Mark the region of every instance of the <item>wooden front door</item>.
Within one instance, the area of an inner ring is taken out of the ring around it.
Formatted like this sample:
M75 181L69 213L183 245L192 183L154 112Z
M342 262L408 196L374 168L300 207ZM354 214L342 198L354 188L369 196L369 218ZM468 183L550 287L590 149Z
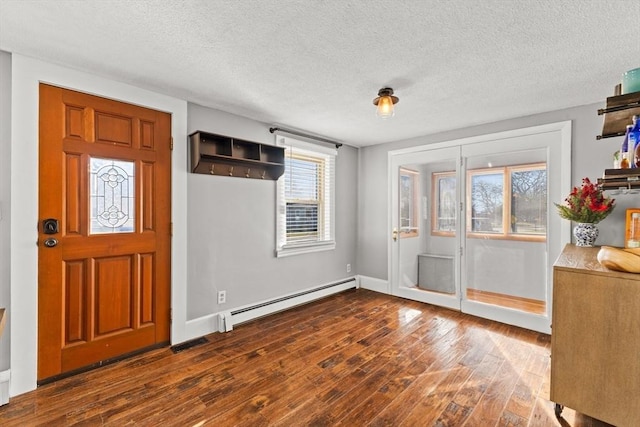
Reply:
M171 132L169 114L47 85L40 84L39 207L38 377L40 381L167 342L170 336Z

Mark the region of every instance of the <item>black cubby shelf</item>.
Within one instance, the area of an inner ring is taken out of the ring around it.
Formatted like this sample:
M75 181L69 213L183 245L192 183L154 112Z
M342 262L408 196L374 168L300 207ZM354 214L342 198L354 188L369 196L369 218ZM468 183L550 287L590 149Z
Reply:
M284 172L284 148L202 131L197 131L189 135L191 147L191 173L260 179L277 180Z

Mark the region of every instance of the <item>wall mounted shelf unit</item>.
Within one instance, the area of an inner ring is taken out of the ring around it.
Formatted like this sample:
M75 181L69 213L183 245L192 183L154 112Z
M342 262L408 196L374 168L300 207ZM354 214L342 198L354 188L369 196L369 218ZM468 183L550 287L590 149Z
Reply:
M597 136L598 140L605 138L620 136L624 136L626 131L626 126L632 123L632 117L635 115L640 115L640 91L628 94L608 97L606 101L606 108L598 110L598 115L604 115L602 135Z
M602 135L596 137L598 140L611 137L624 136L626 132L626 126L632 124L633 115L640 115L640 92L633 92L633 93L608 97L606 101L606 108L598 110L598 115L604 115ZM636 190L640 189L640 174L636 173L636 169L606 169L602 178L598 180L598 184L601 189L615 192L615 194L627 194Z
M611 190L615 191L619 194L628 192L632 190L640 189L640 170L637 168L629 168L625 169L605 169L605 171L602 178L598 178L597 183L602 190Z
M284 148L202 131L197 131L189 135L191 147L191 173L260 179L277 180L284 172Z

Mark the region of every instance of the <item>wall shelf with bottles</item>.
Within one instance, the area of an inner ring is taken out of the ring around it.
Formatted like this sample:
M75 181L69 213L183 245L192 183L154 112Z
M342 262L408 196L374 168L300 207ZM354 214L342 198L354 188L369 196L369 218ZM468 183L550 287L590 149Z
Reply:
M284 172L284 148L201 131L197 131L189 135L191 144L191 173L260 179L277 180Z
M595 137L599 140L605 138L620 136L625 136L626 126L632 123L632 117L635 115L640 115L640 92L634 92L628 94L608 97L606 101L606 108L598 110L598 115L604 115L602 135Z
M640 168L629 168L627 169L605 169L605 171L602 178L598 178L597 182L599 187L603 190L615 192L617 194L636 193L640 188Z

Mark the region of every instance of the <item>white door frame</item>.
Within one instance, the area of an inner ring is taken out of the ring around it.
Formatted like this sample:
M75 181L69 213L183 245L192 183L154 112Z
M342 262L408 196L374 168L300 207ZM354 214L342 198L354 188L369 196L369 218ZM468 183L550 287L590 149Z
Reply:
M187 231L187 153L185 136L187 132L187 102L139 88L12 53L11 200L11 300L10 395L15 396L35 389L37 373L37 279L38 253L36 244L38 216L38 157L39 83L41 82L168 112L172 115L172 135L176 145L172 158L172 210L173 232L172 243L171 304L173 311L171 334L172 344L188 340L186 301L187 265Z
M397 167L408 155L417 156L420 152L458 146L464 147L485 142L494 142L532 135L549 134L558 142L549 147L548 162L548 182L557 184L549 186L548 202L563 200L562 194L571 189L571 121L564 121L537 126L419 146L388 152L388 255L388 266L391 294L411 298L411 296L398 292L400 275L397 243L392 238L393 227L397 222ZM571 224L552 214L551 209L548 219L547 241L547 314L533 318L516 310L502 309L497 316L494 306L480 303L469 304L463 299L461 306L463 310L472 314L550 334L553 283L552 266L565 245L571 241ZM458 236L462 235L461 227L465 220L461 218L458 222ZM459 197L464 186L459 180ZM456 274L460 274L459 263Z

